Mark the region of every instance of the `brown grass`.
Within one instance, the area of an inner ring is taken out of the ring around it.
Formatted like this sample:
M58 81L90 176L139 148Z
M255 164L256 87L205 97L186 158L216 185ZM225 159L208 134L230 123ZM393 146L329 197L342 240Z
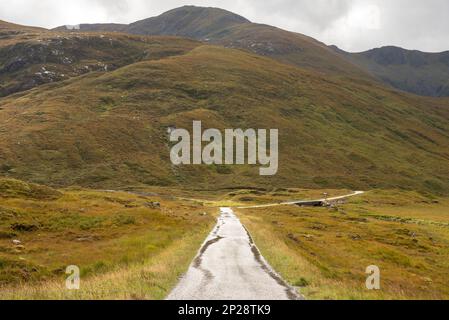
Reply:
M447 199L440 199L436 204L436 199L412 193L377 191L353 199L347 203L331 209L321 208L302 208L294 206L246 210L239 210L240 216L254 237L263 254L274 268L279 272L293 285L304 286L300 291L309 299L449 299L449 282L448 276L449 246L448 203ZM382 286L381 291L368 291L365 287L366 276L365 271L369 265L377 265L381 268Z
M0 298L69 298L74 295L78 298L129 298L136 297L157 299L163 298L174 284L193 258L201 243L209 232L215 222L216 209L203 207L201 203L179 200L162 194L94 191L81 189L77 190L61 190L61 196L56 199L45 200L19 196L4 198L0 191ZM83 284L83 290L78 293L68 293L61 289L65 282L65 268L70 265L80 266ZM162 208L152 207L153 202L159 202ZM21 245L14 244L12 240L21 240Z

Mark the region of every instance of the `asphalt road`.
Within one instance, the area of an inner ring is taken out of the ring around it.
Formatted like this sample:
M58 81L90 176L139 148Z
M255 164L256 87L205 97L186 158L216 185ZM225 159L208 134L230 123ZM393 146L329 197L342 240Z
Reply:
M321 202L332 202L340 200L342 200L355 196L360 195L366 193L363 191L356 191L352 193L347 195L335 197L319 199L315 200L302 200L285 202L270 204L258 205L254 206L238 207L238 209L248 209L263 208L280 206L301 205L302 203Z
M247 231L230 208L221 208L221 215L216 226L205 242L189 269L178 285L166 299L171 300L298 300L302 298L295 290L287 285L273 270L261 255Z

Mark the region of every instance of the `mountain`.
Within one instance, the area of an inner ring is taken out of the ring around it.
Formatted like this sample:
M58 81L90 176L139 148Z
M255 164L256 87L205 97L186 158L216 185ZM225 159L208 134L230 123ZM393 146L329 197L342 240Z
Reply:
M175 185L189 188L276 187L320 187L356 189L391 188L413 189L435 193L447 193L449 189L449 99L421 97L405 93L386 86L355 65L340 53L311 38L264 25L254 24L225 11L186 7L168 12L164 18L166 26L158 31L171 29L176 20L184 31L194 36L200 29L202 42L170 36L131 35L120 32L86 32L82 29L65 32L7 25L5 29L9 34L0 40L0 81L4 93L0 100L0 175L42 184L58 186L79 186L114 189L141 185ZM280 171L275 177L260 177L258 166L173 166L169 158L171 145L167 136L167 128L174 127L190 129L194 120L202 120L204 128L280 129ZM28 85L35 76L45 77L50 75L49 80ZM138 23L142 25L155 24L153 19Z
M250 21L238 15L222 9L216 8L210 8L190 6L185 6L180 8L174 9L155 17L136 22L129 25L126 31L134 34L157 35L174 35L199 39L203 38L233 26L237 25L250 23Z
M174 35L191 38L212 44L222 45L226 47L244 49L257 54L271 57L280 61L327 74L336 74L357 79L370 77L398 89L424 96L449 96L449 53L426 53L393 47L386 47L359 53L351 53L345 52L333 46L329 47L314 39L301 34L290 32L270 26L253 23L243 17L222 9L187 6L166 12L159 16L136 22L129 25L117 24L80 24L81 31L110 31L144 35ZM67 31L67 27L58 27L58 31Z
M391 46L374 49L359 53L348 53L334 47L334 50L344 56L347 60L364 69L387 84L398 89L424 96L434 96L436 97L449 96L449 51L438 53L429 53L413 50L413 51Z
M336 74L358 78L366 78L370 75L334 52L324 44L312 38L266 25L252 23L248 20L231 12L222 9L191 6L185 6L167 12L162 15L133 23L127 26L119 25L110 31L123 32L141 35L171 35L191 38L211 44L221 45L226 47L243 49L261 55L271 57L283 62L329 74ZM80 25L81 31L104 31L104 25ZM68 31L66 27L60 27L55 30L63 30Z
M355 189L386 188L403 188L443 193L449 191L449 165L449 100L422 98L391 90L376 82L360 81L309 71L244 51L202 44L184 53L151 61L142 61L105 73L94 72L0 99L0 175L50 185L66 186L77 185L100 188L120 188L139 185L176 185L190 188L269 187L341 187ZM168 127L191 128L193 120L202 120L204 128L278 128L280 132L280 171L275 177L261 177L257 166L173 166L169 160L170 148L167 133Z
M74 30L74 26L61 26L52 30L57 31L72 31L72 30L84 32L95 31L124 32L143 35L173 35L198 39L201 39L211 33L216 32L235 25L251 22L247 19L238 15L222 9L191 6L186 6L168 11L159 16L146 19L129 24L116 24L112 23L106 24L78 24Z

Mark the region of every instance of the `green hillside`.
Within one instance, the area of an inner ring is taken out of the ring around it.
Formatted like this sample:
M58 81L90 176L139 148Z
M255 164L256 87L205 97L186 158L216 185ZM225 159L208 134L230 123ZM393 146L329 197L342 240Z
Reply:
M158 59L162 57L183 53L195 47L200 43L191 40L162 37L145 37L111 33L98 34L86 33L64 33L50 32L45 30L34 33L22 34L12 34L5 40L0 40L0 97L14 93L31 89L43 84L61 81L84 74L96 71L110 71L135 62L146 60Z
M210 46L200 46L184 54L152 61L143 61L106 73L92 73L66 81L42 86L36 89L0 99L0 175L51 185L77 185L106 188L145 184L156 185L179 185L191 188L214 188L239 186L328 187L357 189L388 188L412 189L443 193L449 191L449 149L449 100L421 98L391 90L368 80L355 82L342 77L331 77L297 68L242 51ZM278 128L280 132L280 169L277 176L266 178L258 176L258 167L236 166L229 167L203 166L173 167L169 158L168 127L191 128L193 120L202 120L205 128Z

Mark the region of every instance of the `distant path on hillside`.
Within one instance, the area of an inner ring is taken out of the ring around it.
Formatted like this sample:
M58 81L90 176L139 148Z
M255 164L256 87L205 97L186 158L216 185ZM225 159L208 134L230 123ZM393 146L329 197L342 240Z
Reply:
M258 205L252 206L238 207L238 209L246 209L263 208L280 206L293 205L309 205L318 204L316 205L322 204L327 202L330 203L340 200L342 200L355 196L360 195L366 193L363 191L356 191L352 193L347 195L329 198L326 198L314 200L303 200L284 202L272 204Z
M187 273L167 298L169 300L302 300L303 298L291 287L272 269L261 255L248 232L230 208L221 208L221 215L216 226L205 242Z

